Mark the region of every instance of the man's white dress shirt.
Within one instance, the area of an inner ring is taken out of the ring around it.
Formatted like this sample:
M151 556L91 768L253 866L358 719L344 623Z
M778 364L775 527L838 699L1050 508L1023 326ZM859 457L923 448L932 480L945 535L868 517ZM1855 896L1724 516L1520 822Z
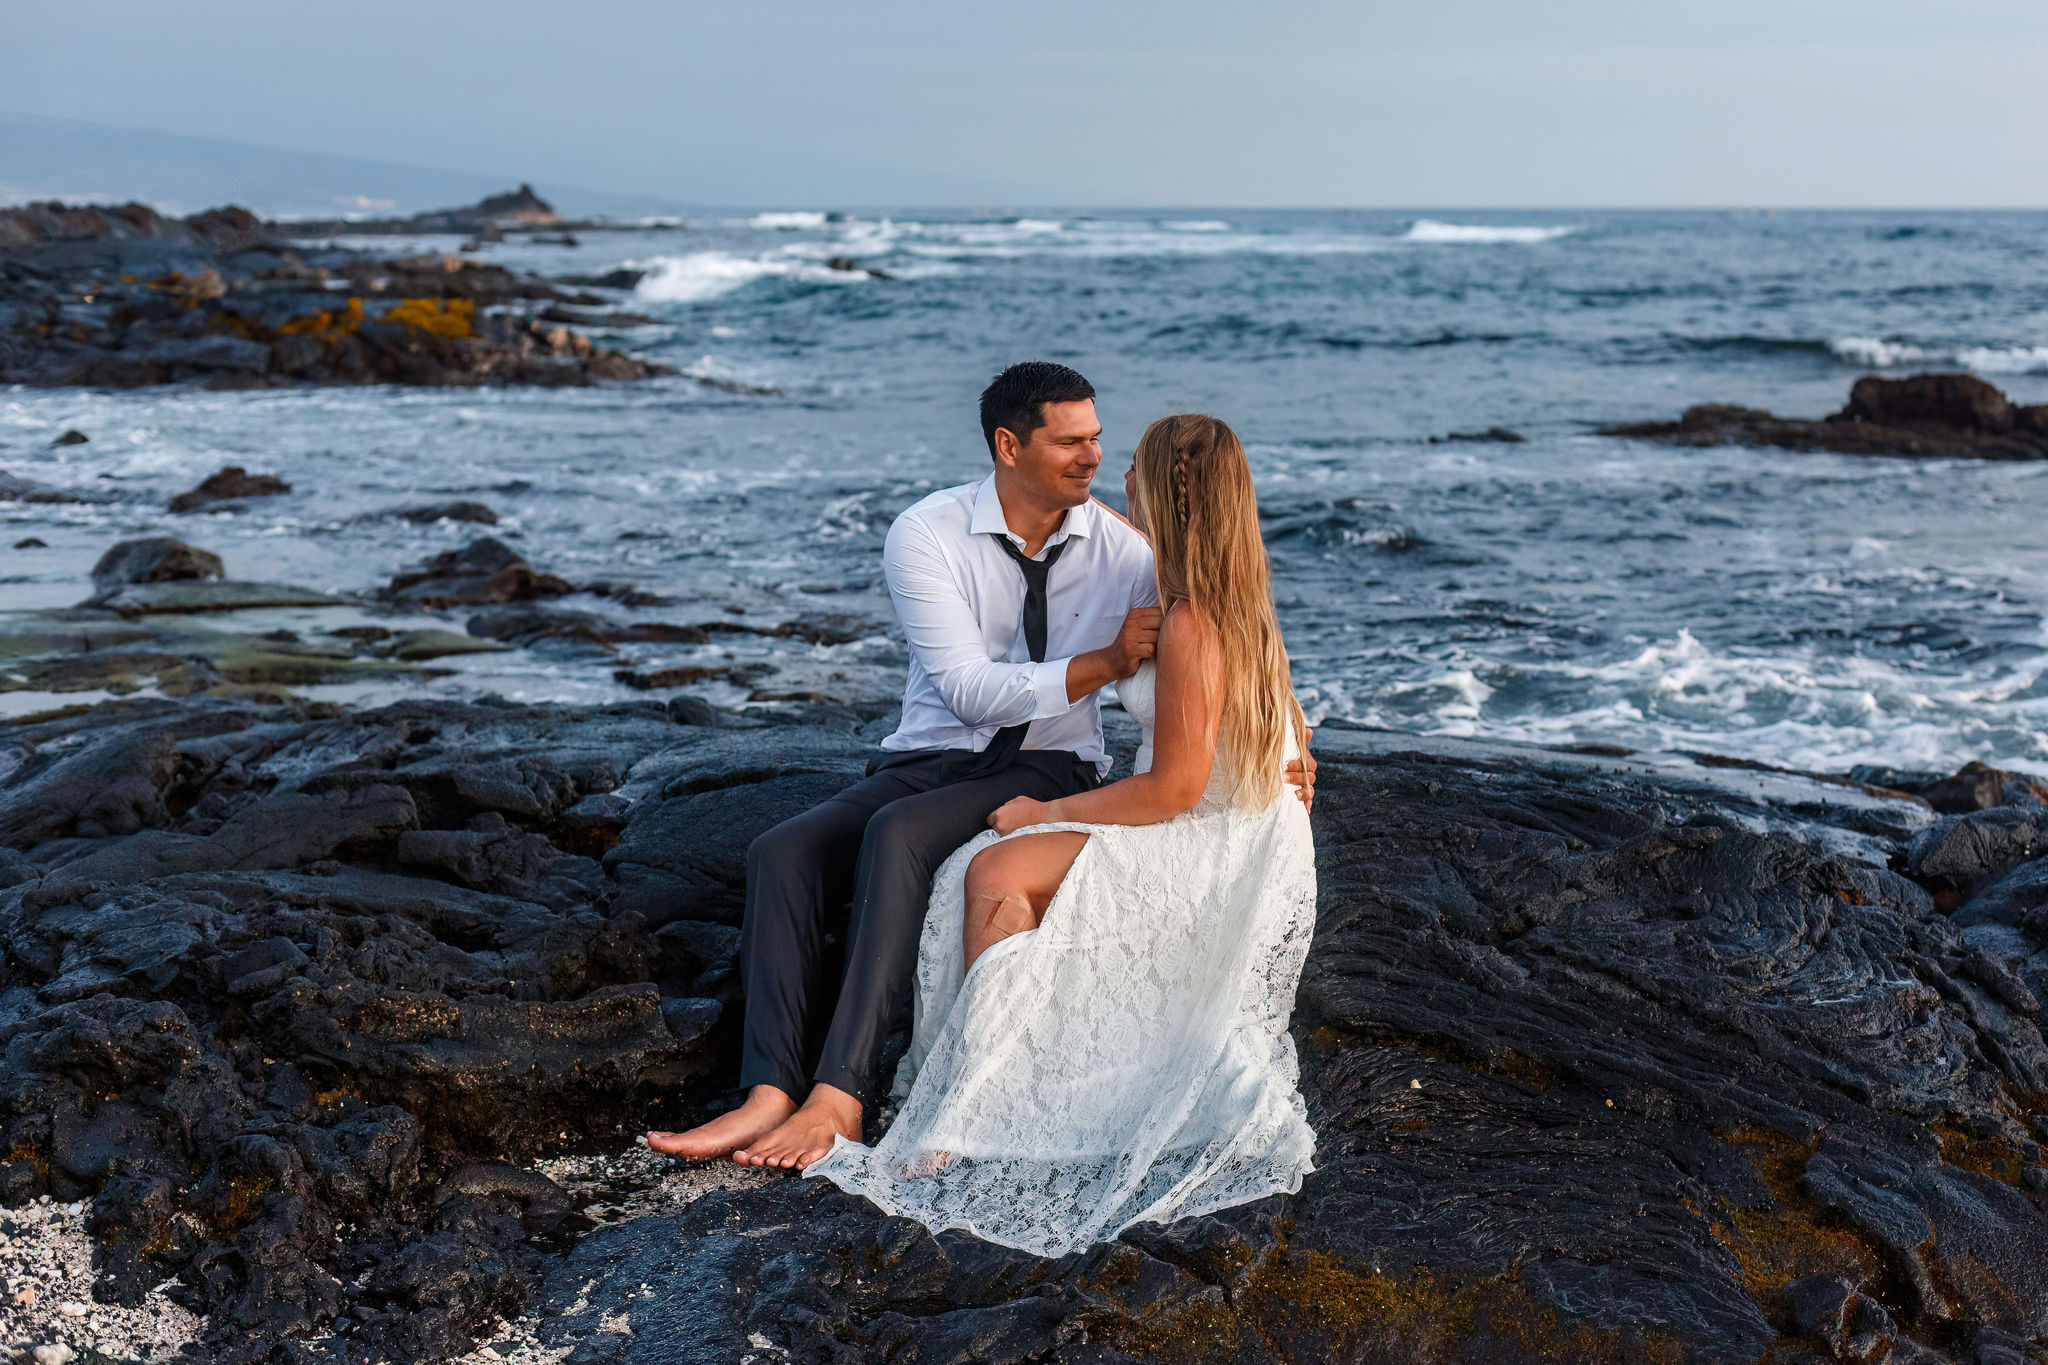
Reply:
M979 753L1000 728L1030 722L1023 748L1071 751L1106 772L1109 765L1095 693L1069 703L1066 672L1071 657L1110 645L1131 608L1158 602L1149 543L1125 522L1091 502L1072 509L1037 558L1061 542L1067 545L1048 572L1046 660L1033 663L1023 634L1024 573L992 537L1003 534L1021 550L1025 542L1007 528L992 474L980 482L937 491L898 515L887 537L884 558L887 583L909 647L910 662L899 728L881 743L884 750L968 749Z

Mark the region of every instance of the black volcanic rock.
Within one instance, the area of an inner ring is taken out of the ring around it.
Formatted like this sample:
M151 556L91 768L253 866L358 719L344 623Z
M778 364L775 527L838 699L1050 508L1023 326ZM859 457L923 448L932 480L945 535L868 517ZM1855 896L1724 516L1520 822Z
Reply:
M404 218L357 220L292 220L268 225L273 231L298 238L323 237L345 234L393 234L488 233L513 228L556 228L564 222L529 184L522 183L516 190L488 196L473 205L424 211Z
M671 372L666 367L593 344L587 334L497 306L523 300L589 305L606 303L601 295L565 292L540 279L454 253L384 260L331 247L317 253L317 267L283 244L284 229L231 206L176 220L140 205L77 208L42 202L0 212L0 383L131 387L176 381L238 389L296 384L574 385L633 380ZM454 215L449 221L551 222L551 211L523 190ZM321 234L375 232L373 224L329 224ZM407 223L392 231L467 230Z
M444 520L492 525L499 521L496 512L486 504L471 500L453 500L445 502L394 509L389 515L411 522L423 524Z
M457 550L442 552L421 569L396 575L382 595L395 603L412 608L429 608L523 601L570 592L572 587L559 577L535 571L517 552L493 537L482 537Z
M1049 1262L891 1218L821 1182L791 1179L596 1229L530 1162L551 1151L619 1152L641 1124L700 1118L732 1083L739 1003L734 958L747 843L856 776L873 736L859 717L680 725L656 704L596 708L419 702L363 711L211 701L136 703L1 727L0 918L0 1200L92 1197L102 1297L140 1303L160 1280L205 1315L207 1357L230 1362L445 1359L524 1306L543 1345L577 1361L916 1360L951 1362L1797 1360L2027 1360L2048 1340L2048 1053L2039 1026L2048 977L2048 872L2024 802L1934 818L1921 801L1849 783L1335 730L1319 734L1319 924L1292 1022L1319 1155L1302 1190ZM1951 918L1936 907L1965 884L1973 898Z
M54 488L19 476L0 472L0 501L16 501L28 503L77 503L107 501L104 495L96 496Z
M190 511L214 502L285 494L291 491L291 485L280 478L265 474L250 475L240 466L228 464L194 488L173 498L167 509L174 513Z
M1908 793L1927 801L1934 810L1946 814L1960 814L2007 804L2048 804L2048 783L2019 773L1998 769L1974 760L1948 775L1866 766L1852 769L1850 776L1859 781Z
M94 565L91 575L96 590L104 594L128 585L187 580L217 579L224 576L224 566L218 556L171 537L151 537L121 542L108 549Z
M1846 407L1821 420L1779 417L1756 409L1722 404L1689 407L1677 422L1625 424L1602 429L1599 434L1653 440L1693 447L1727 445L1778 447L1793 450L1937 458L2048 459L2048 405L2018 406L1988 382L1969 374L1919 374L1895 380L1869 375L1856 381Z

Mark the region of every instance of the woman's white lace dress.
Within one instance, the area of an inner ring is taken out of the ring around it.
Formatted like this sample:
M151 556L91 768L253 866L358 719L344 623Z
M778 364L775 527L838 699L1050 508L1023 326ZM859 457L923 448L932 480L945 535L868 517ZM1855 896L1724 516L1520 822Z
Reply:
M1131 1224L1188 1217L1299 1187L1314 1154L1287 1025L1314 924L1315 874L1308 818L1291 786L1262 811L1232 808L1220 765L1193 811L1154 825L1050 824L1020 833L1070 828L1090 835L1037 929L999 940L962 977L964 877L969 860L999 837L989 831L957 851L937 873L919 950L913 1042L894 1080L899 1116L874 1148L842 1139L804 1172L866 1196L887 1212L1050 1257L1112 1239ZM1150 662L1117 689L1124 706L1145 727L1137 768L1151 764L1154 671Z

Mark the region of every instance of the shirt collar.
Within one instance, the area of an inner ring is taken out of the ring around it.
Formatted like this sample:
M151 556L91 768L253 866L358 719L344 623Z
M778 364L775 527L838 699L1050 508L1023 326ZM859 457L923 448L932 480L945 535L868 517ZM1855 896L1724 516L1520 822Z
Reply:
M970 527L970 534L1003 534L1021 547L1023 539L1009 531L991 473L976 487ZM1091 500L1068 510L1061 527L1048 538L1047 545L1059 544L1071 536L1087 537L1093 532L1094 504Z

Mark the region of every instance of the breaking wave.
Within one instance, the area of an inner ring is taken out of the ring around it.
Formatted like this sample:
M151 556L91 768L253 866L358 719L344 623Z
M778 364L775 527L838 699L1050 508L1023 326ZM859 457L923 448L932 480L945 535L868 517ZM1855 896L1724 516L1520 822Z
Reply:
M770 230L813 230L825 227L830 220L829 214L821 211L770 211L756 214L748 221L748 225L757 229Z
M818 261L774 254L752 257L717 251L702 251L679 256L656 257L647 263L647 271L634 290L636 299L650 303L694 303L718 297L761 278L774 277L811 283L845 285L870 279L863 271L835 270Z
M2048 373L2048 346L1963 346L1959 347L1927 346L1872 337L1851 336L1830 341L1827 348L1837 358L1862 367L1883 369L1904 366L1951 365L1986 374L2015 374Z
M1421 218L1412 224L1402 239L1413 242L1451 244L1535 244L1559 239L1576 231L1574 226L1503 226L1459 224Z

